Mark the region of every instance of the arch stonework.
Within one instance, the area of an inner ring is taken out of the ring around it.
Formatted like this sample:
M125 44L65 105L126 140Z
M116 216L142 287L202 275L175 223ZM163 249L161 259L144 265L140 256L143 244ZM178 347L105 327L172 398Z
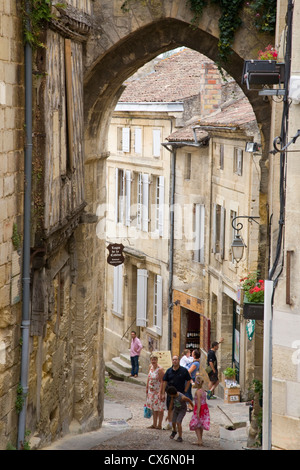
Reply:
M193 14L185 1L179 0L167 0L143 2L133 1L129 3L129 11L123 13L121 6L123 2L119 0L103 0L94 3L93 25L92 32L86 46L84 88L85 146L86 163L101 162L101 156L106 155L107 149L107 133L111 114L123 90L122 83L137 70L160 53L181 46L185 46L202 53L212 60L217 61L218 54L219 29L218 24L220 12L210 6L206 7L197 27L192 25ZM245 9L242 14L243 24L236 34L230 59L223 67L240 85L252 105L261 133L263 152L261 163L260 193L261 197L260 208L262 239L266 239L265 230L267 219L266 205L268 181L268 172L265 162L268 158L271 111L270 102L262 99L257 92L248 90L241 82L244 59L256 58L259 49L272 42L273 38L261 33L253 26L249 11ZM265 257L265 245L260 243L260 253L262 264ZM92 204L97 201L86 199ZM105 193L103 185L101 194Z

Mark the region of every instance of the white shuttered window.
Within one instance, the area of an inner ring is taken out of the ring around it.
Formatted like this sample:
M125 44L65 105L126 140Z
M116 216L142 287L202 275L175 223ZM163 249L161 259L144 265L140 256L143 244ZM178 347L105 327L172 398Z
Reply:
M153 156L156 157L160 157L161 153L161 133L160 129L153 129Z
M143 269L137 269L137 301L136 322L136 326L143 326L141 327L147 326L147 294L148 274L147 270Z
M137 154L142 154L142 129L140 128L135 128L135 140L134 138L135 152Z
M113 296L113 311L119 314L122 314L123 292L123 268L124 264L112 268L114 269L114 275Z
M125 126L122 130L122 151L125 152L130 152L130 128L126 127Z

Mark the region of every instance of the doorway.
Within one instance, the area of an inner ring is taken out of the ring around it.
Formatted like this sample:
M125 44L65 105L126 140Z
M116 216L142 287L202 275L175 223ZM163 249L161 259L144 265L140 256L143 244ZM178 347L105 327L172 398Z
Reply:
M185 308L181 308L181 335L180 354L184 349L188 349L192 352L195 349L200 349L200 315L197 313Z

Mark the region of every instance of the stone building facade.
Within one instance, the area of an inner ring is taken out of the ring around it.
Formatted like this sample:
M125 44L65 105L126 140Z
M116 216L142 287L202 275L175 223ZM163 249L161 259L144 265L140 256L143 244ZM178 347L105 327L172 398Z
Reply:
M56 1L52 2L55 15L60 16L59 21L52 20L43 30L42 39L48 47L34 56L34 156L32 244L32 271L31 286L36 300L31 323L29 392L25 403L28 410L28 426L42 443L55 438L73 428L99 425L103 408L103 387L102 358L104 296L101 287L104 282L102 268L106 262L106 246L96 235L95 215L99 204L106 203L105 172L109 120L121 93L123 82L139 68L162 52L184 45L204 54L214 61L218 55L219 22L220 12L208 5L196 28L190 27L193 16L188 4L179 0L163 0L159 2L135 2L134 9L122 12L120 0L68 0L66 9L55 8ZM24 135L24 58L21 22L20 1L1 2L0 62L1 168L0 193L1 217L0 238L0 422L1 448L17 440L18 417L15 408L20 372L22 251L24 177L23 173ZM286 219L284 228L285 244L291 264L283 263L277 281L274 302L274 356L273 405L280 403L280 408L273 409L273 444L280 448L299 448L299 412L297 407L299 382L297 281L298 265L295 230L298 214L297 153L289 153L287 163ZM243 89L251 103L260 129L263 147L260 163L261 175L259 191L259 259L261 263L269 258L267 204L272 207L273 220L279 220L279 180L280 166L277 158L269 155L273 137L280 133L281 106L261 97L243 85ZM239 84L245 59L257 57L257 51L274 42L274 38L254 29L246 5L243 14L244 23L237 33L227 71ZM277 45L282 37L289 0L278 0ZM298 75L298 29L294 26L292 38L292 73ZM289 139L293 136L297 125L298 105L293 101L290 108ZM270 249L271 266L276 256L278 226L273 224ZM59 79L73 68L74 90ZM299 13L297 2L293 2L293 26L297 25ZM286 286L291 288L293 303L286 303ZM71 108L84 119L84 125L72 117ZM40 302L44 289L47 293L47 303ZM58 400L48 400L53 390ZM66 142L77 142L73 150ZM59 361L60 356L65 358L66 367ZM65 141L68 152L61 151ZM80 173L79 167L84 168L84 179ZM58 399L65 403L63 408L59 406ZM271 121L271 105L275 108ZM292 147L297 150L298 142Z

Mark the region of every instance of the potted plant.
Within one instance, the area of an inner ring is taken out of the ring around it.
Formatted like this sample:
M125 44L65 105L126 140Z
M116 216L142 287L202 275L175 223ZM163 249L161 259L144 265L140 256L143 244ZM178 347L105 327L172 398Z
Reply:
M223 373L225 378L229 380L231 379L235 379L236 373L235 369L231 367L227 367L224 371Z
M261 320L263 319L264 309L264 280L259 279L258 272L257 271L250 273L245 277L240 280L242 284L244 295L243 314L245 319Z

